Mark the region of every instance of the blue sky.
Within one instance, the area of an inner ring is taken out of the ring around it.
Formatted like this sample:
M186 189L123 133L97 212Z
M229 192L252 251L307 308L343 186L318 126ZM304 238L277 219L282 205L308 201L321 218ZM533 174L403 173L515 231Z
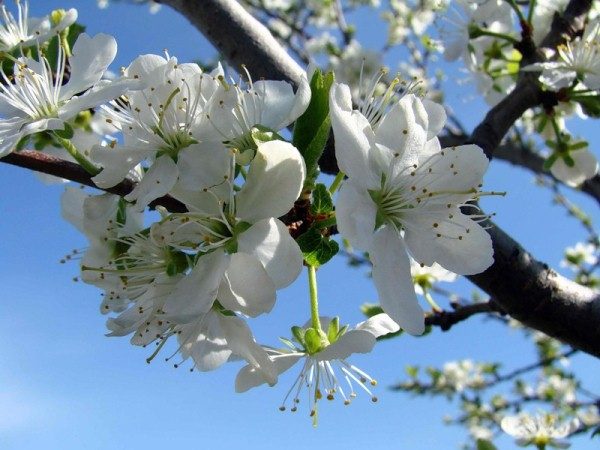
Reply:
M370 355L359 355L352 361L379 380L377 405L364 396L346 408L338 402L321 405L319 427L314 430L304 408L294 415L277 409L297 373L293 370L281 377L278 387L256 389L242 395L234 394L233 381L240 366L233 364L211 373L190 373L185 367L176 369L159 358L147 366L148 349L133 348L124 338L105 338L104 317L97 311L101 295L96 288L71 281L77 274L77 264L58 264L63 255L86 245L85 238L60 218L59 200L63 187L42 185L33 174L8 165L0 165L0 234L2 238L0 265L1 298L0 316L0 448L13 450L116 449L203 448L300 449L333 446L384 448L394 447L415 450L457 448L463 437L462 430L442 425L442 417L457 410L449 403L441 399L413 398L387 390L389 386L403 379L404 365L441 365L444 361L465 358L504 361L508 370L530 361L532 349L515 333L489 321L473 319L445 334L437 330L425 338L404 337L380 343ZM166 48L181 61L192 61L214 52L186 20L164 7L158 15L149 15L145 8L117 4L99 11L93 1L48 1L31 3L32 15L41 15L55 8L76 7L90 34L105 32L115 35L120 45L114 71L141 53L161 53ZM535 187L529 174L494 161L484 183L487 189L508 191L508 197L488 199L484 207L497 213L496 221L538 257L557 268L564 247L584 238L584 231L559 208L550 206L550 194ZM358 305L376 299L375 291L362 270L349 269L341 259L319 271L322 315L340 314L345 324L362 320ZM277 346L277 336L288 336L290 325L304 323L309 312L305 276L279 294L274 313L251 322L259 342ZM592 390L600 393L599 361L580 355L572 360ZM477 122L482 114L476 103L466 106L458 100L465 92L454 92L448 101L469 111L468 124ZM598 219L597 208L581 194L575 198ZM577 449L597 448L585 437L576 443ZM475 288L463 281L456 287L466 296ZM501 449L516 448L507 437L498 441ZM175 350L172 344L164 353Z

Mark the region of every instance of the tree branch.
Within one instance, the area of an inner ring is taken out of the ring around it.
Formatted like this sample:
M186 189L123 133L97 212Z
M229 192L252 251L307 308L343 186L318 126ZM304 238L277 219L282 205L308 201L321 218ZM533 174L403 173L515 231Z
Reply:
M82 167L75 163L68 161L37 151L24 150L19 152L14 152L0 158L0 162L9 164L66 179L84 185L105 191L120 196L125 196L133 190L135 183L127 178L112 188L103 189L96 186L91 177ZM160 205L172 212L185 212L187 210L183 204L177 200L169 196L164 196L150 203L150 209Z
M187 18L223 55L240 73L245 65L253 77L288 81L297 84L305 72L287 53L279 44L266 27L251 15L236 0L161 0L160 2L173 8Z
M478 303L473 303L459 306L453 311L447 311L435 312L425 317L425 325L439 326L442 331L447 331L454 325L467 319L476 314L498 312L502 312L498 305L495 301L491 300L490 301Z

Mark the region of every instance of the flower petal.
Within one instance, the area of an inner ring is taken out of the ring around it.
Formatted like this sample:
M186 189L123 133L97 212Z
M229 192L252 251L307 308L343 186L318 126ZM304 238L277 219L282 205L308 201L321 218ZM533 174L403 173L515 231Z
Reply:
M86 90L98 82L116 55L117 49L117 44L115 38L106 34L98 34L92 38L88 35L84 33L79 36L73 47L72 56L69 60L70 68L70 77L68 83L62 87L60 94L62 101Z
M247 178L241 190L236 197L236 214L241 220L253 223L263 218L278 217L282 216L290 210L300 194L303 186L306 172L304 161L297 149L291 144L281 141L271 141L259 145L255 156L251 163Z
M251 365L247 365L240 370L236 378L235 385L235 389L237 393L245 392L250 389L261 385L267 382L263 373ZM275 371L277 374L281 374L290 368L299 360L305 356L304 353L291 353L287 354L276 355L276 357L272 359L275 367Z
M229 262L229 258L222 250L218 250L200 257L192 271L176 285L173 291L166 300L163 308L167 317L179 323L188 323L206 313L212 306L217 296L218 289Z
M367 353L371 351L376 342L376 338L370 331L355 329L347 332L343 335L334 343L326 347L321 351L312 356L316 359L322 361L335 360L333 359L343 360L355 353Z
M302 269L303 258L299 246L290 235L286 226L280 220L271 218L262 220L253 225L238 237L238 247L239 251L255 256L262 264L277 289L290 285L299 275Z
M366 250L371 247L373 233L375 229L375 224L377 211L377 207L368 194L362 187L354 183L354 179L345 181L340 189L336 203L336 211L337 225L340 232L344 238L348 239L351 245L361 250Z
M370 258L373 264L372 275L378 292L381 305L384 311L407 332L413 335L421 335L424 330L424 314L417 300L410 271L410 262L403 242L399 235L390 226L384 226L375 234L372 245L369 251Z
M446 269L458 274L465 275L480 273L490 266L494 261L491 237L480 225L472 220L457 208L452 208L442 212L437 216L431 215L423 217L416 214L405 219L406 225L405 241L413 257L420 263L430 266L436 262Z
M224 183L229 177L231 170L231 161L233 156L230 150L226 149L221 143L203 142L197 144L193 144L178 152L178 158L177 165L179 169L179 185L183 190L200 191L206 188L211 188Z
M229 266L225 273L218 292L218 299L225 308L242 313L251 317L255 317L263 313L269 312L273 308L276 296L274 284L261 263L256 257L245 253L236 253L231 256Z
M382 313L371 317L365 321L357 324L356 329L363 330L370 332L375 338L391 333L397 332L399 328L398 324L391 319L388 314Z
M352 110L352 103L350 90L347 85L334 83L330 92L330 113L332 128L335 139L335 148L336 156L340 170L361 184L368 189L377 188L380 180L377 175L372 172L369 162L369 152L371 145L367 136L367 130L372 133L370 125L366 118L361 113Z
M177 182L178 170L176 165L168 154L159 157L145 174L142 179L129 194L124 197L127 201L135 201L138 210L142 210L153 200L167 194Z

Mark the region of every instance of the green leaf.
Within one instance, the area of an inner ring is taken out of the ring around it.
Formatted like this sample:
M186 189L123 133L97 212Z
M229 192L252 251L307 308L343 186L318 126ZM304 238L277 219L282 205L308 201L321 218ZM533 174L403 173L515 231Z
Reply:
M307 232L300 236L297 240L298 245L303 253L305 261L310 265L318 267L329 261L339 250L339 246L337 242L329 238L324 236L317 230L311 227Z
M330 193L327 188L324 184L318 183L312 193L312 197L311 212L314 215L331 213L333 210L333 201Z
M412 366L410 365L405 367L405 370L409 377L413 378L417 378L419 370L419 367L417 366Z
M328 140L331 126L329 115L329 90L334 80L334 76L332 72L324 74L318 69L316 69L310 82L311 92L311 99L306 111L296 121L294 128L292 143L300 152L305 160L307 171L306 186L311 186L314 182L318 174L318 161L323 151Z
M476 440L477 450L497 450L497 447L491 442L487 440L481 439Z

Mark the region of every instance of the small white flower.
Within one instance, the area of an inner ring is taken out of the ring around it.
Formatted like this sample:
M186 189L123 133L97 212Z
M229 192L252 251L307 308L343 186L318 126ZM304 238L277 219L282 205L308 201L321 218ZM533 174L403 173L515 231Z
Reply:
M459 208L479 195L479 186L489 161L475 144L441 150L436 135L443 126L446 115L441 105L406 94L387 111L389 91L382 99L373 99L361 108L363 112L352 110L349 87L334 83L330 96L331 121L336 143L336 154L340 169L348 176L340 190L336 206L337 223L341 234L355 247L368 252L373 264L373 277L383 309L410 334L421 334L424 328L423 312L418 304L412 282L408 252L420 263L430 266L436 262L445 268L459 274L474 274L484 270L493 262L491 238L477 222L482 216L466 216Z
M576 79L580 80L585 87L592 90L600 89L600 20L596 19L587 25L583 36L558 47L556 60L533 64L522 69L526 71L541 71L540 81L551 90L556 91L571 86Z
M574 247L567 247L565 250L565 259L561 261L560 265L563 267L568 267L574 270L579 270L581 264L594 265L598 262L597 247L590 243L577 242Z
M485 36L471 40L470 36L472 27L482 28L498 33L508 33L512 31L512 15L510 6L502 0L457 0L454 5L443 19L444 23L440 28L440 33L444 41L444 58L448 61L452 61L469 54L468 46L484 46L490 42L490 38Z
M574 163L570 167L563 158L559 156L549 169L552 175L569 186L573 187L577 187L587 180L595 176L599 169L599 164L594 154L586 147L567 153Z
M12 13L8 11L5 4L0 5L0 18L2 22L0 25L0 51L9 52L20 46L25 47L33 46L37 43L42 43L48 40L61 31L75 22L77 18L77 11L75 8L60 12L60 19L57 24L52 24L50 18L47 16L43 18L29 18L28 13L29 6L27 0L23 1L15 0L17 7L17 18L14 17Z
M378 401L367 385L376 386L376 381L363 371L345 360L355 353L367 353L371 351L378 337L399 330L398 326L385 314L379 314L359 324L354 328L347 331L340 330L328 336L317 351L311 353L305 348L283 349L285 350L267 349L278 375L284 372L303 359L302 369L283 400L280 410L284 411L290 401L292 405L290 411L295 412L300 401L300 394L304 386L308 391L310 416L316 420L318 401L324 398L332 401L338 393L347 406L357 394L355 388L359 388L366 392L374 402ZM239 372L236 381L236 392L243 392L267 382L262 373L249 364ZM321 322L326 329L330 328L330 321L322 317ZM305 325L305 330L310 329Z
M410 260L411 266L410 268L416 292L422 295L424 291L430 289L436 282L452 282L456 280L457 276L456 274L445 269L435 262L432 266L421 265L413 259Z
M485 382L482 367L472 361L467 359L468 360L454 361L445 363L442 370L442 374L436 384L442 387L449 387L458 392L462 392L467 388L480 388L484 386Z
M522 413L517 416L508 416L503 418L501 422L501 426L504 432L516 438L516 443L521 446L535 445L540 446L547 446L559 448L568 448L571 444L564 439L574 432L580 425L579 419L574 419L566 423L559 423L557 417L551 414L547 414L543 413L533 417L526 413Z
M58 59L58 70L55 76L46 58L42 57L38 60L22 57L15 61L13 83L4 72L0 71L3 81L0 86L0 119L0 156L7 155L21 138L39 131L61 129L66 121L82 111L117 97L128 88L132 86L131 80L122 80L111 82L101 82L103 74L116 55L117 44L112 36L99 34L92 38L85 34L81 34L73 47L73 56L69 59L70 71L69 82L63 83L67 60L63 50L59 46Z

